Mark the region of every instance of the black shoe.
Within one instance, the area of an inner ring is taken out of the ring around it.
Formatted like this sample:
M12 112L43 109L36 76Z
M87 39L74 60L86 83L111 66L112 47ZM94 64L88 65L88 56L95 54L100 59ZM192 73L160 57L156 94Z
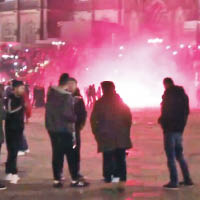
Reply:
M81 180L85 180L85 178L82 174L78 174L78 179Z
M183 181L178 184L181 186L185 186L190 187L194 186L194 184L191 180L189 181Z
M72 187L80 187L78 188L82 187L86 187L90 185L88 182L79 180L77 181L72 181L70 185Z
M102 181L106 183L111 183L113 181L110 179L103 178Z
M6 190L7 188L5 185L1 184L0 185L0 190Z
M55 188L62 188L63 187L63 183L59 181L54 181L53 186Z
M174 190L178 190L179 188L177 184L167 183L169 184L164 185L163 187L166 189Z

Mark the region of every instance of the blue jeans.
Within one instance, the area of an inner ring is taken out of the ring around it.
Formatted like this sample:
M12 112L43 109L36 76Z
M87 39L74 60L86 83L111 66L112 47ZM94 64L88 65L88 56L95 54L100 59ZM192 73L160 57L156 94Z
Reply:
M183 146L182 141L183 141L181 132L172 132L170 133L165 133L164 136L164 145L168 163L168 166L170 174L170 182L173 184L178 184L178 175L176 165L176 160L178 161L179 165L180 165L184 180L186 182L191 181L187 163L186 162L184 158L183 150Z

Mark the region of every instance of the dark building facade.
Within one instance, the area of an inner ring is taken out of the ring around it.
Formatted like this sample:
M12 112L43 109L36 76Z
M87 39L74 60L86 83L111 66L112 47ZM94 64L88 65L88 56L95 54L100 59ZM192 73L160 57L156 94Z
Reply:
M59 37L59 24L58 26L59 21L72 20L72 9L73 1L59 0L56 1L54 0L2 0L0 2L0 41L6 41L4 42L12 41L16 41L24 43L33 43L37 40Z

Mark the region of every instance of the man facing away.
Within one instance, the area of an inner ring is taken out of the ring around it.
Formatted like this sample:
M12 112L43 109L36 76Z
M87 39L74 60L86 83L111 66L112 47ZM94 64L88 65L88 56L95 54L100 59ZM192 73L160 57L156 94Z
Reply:
M109 81L101 82L101 86L103 91L103 96L95 103L93 111L91 117L91 125L93 133L95 136L98 146L98 152L103 152L103 171L104 181L108 183L113 181L114 183L122 181L126 181L127 177L126 166L126 150L132 147L130 136L130 132L132 121L132 116L130 110L127 105L124 104L120 97L116 92L114 83Z
M189 113L189 99L183 88L179 86L176 86L171 78L165 78L163 82L165 89L162 99L161 110L161 115L158 121L161 125L164 133L164 146L167 158L169 171L170 175L170 182L163 187L169 189L178 189L180 185L189 186L193 185L190 175L189 171L188 166L184 158L183 149L183 135L184 129L186 125ZM176 165L176 160L177 160L180 165L183 175L184 181L179 183L178 179L178 175Z
M17 174L18 173L17 166L17 156L22 136L23 136L24 126L24 114L25 108L23 96L25 91L25 87L22 81L13 80L12 86L13 90L6 100L6 108L7 112L5 124L6 141L8 154L7 158L6 167L6 180L13 184L17 184L20 178Z
M74 99L71 94L68 90L68 81L69 77L68 74L62 74L60 78L58 87L51 87L49 90L47 99L45 120L46 125L50 138L52 146L53 154L52 163L54 178L54 182L53 187L59 188L63 186L62 179L62 174L64 158L65 154L67 159L72 180L71 186L76 187L83 187L88 185L83 181L79 180L78 171L77 167L76 162L74 147L76 142L74 137L76 117L74 110Z

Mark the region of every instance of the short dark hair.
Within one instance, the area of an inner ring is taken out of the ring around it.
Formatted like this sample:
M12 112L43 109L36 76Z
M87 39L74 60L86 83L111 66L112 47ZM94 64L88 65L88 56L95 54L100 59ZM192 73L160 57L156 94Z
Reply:
M23 81L13 80L12 83L12 88L16 88L21 86L25 86L24 85Z
M71 76L68 80L68 81L72 81L76 83L78 83L76 79L72 77Z
M114 92L115 90L115 84L111 81L105 81L101 83L101 86L104 94L105 93Z
M163 81L164 84L174 85L174 82L172 78L167 77L167 79L166 77Z
M61 85L65 85L67 83L69 78L69 74L65 73L64 73L60 76L59 83L60 87Z

